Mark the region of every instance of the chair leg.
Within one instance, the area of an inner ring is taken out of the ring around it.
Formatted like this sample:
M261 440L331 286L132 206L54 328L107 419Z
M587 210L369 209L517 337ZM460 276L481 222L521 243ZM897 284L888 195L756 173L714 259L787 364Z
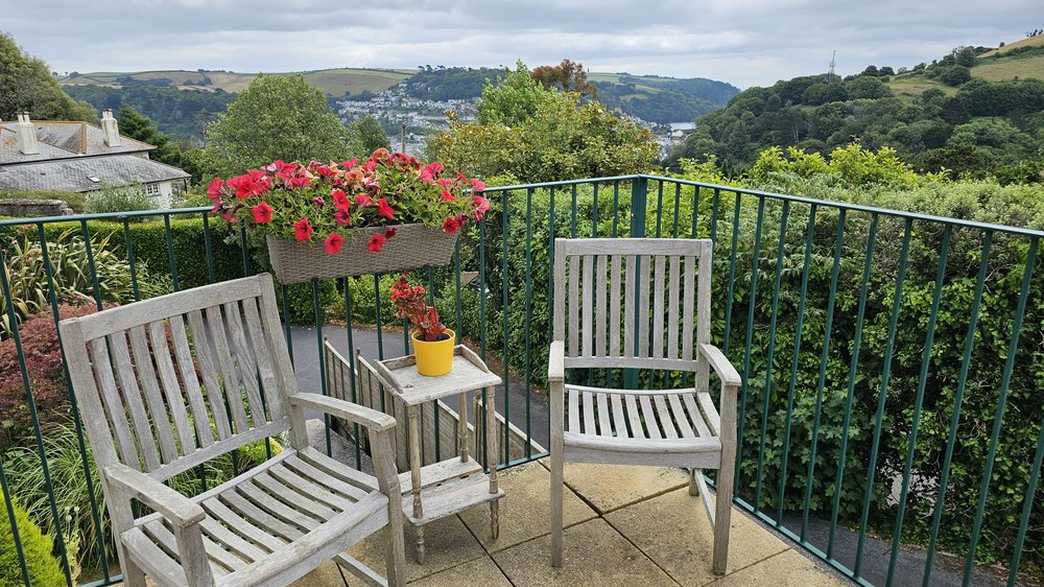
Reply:
M129 560L125 560L124 567L123 580L122 584L127 587L146 587L146 581L144 572L137 564Z
M734 461L730 455L722 464L718 474L716 491L713 558L713 572L717 575L724 575L727 571L729 539L730 535L734 476Z
M407 584L405 572L406 564L401 509L398 519L390 523L386 529L387 535L386 551L385 558L387 583L389 587L401 587Z
M557 568L562 566L563 550L563 461L560 448L556 453L551 455L551 478L550 482L551 488L551 565Z
M689 470L689 496L698 496L699 494L698 487L696 481L697 469L693 468Z

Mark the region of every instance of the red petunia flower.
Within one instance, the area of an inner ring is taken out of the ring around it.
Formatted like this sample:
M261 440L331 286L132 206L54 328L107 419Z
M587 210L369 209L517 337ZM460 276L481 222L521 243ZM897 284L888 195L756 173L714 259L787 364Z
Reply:
M358 160L356 159L352 159L350 160L346 160L341 163L341 167L345 169L350 169L355 166Z
M370 196L364 193L360 193L355 196L355 200L356 204L362 207L368 207L372 205L372 200Z
M419 176L422 182L428 183L432 183L444 169L444 167L441 163L433 162L423 168L422 169Z
M483 192L486 188L486 184L481 180L476 178L471 180L472 186L475 192Z
M374 252L379 252L383 247L386 241L386 237L382 234L378 233L374 233L370 238L368 242L368 247L369 251Z
M392 221L395 217L395 211L387 202L385 198L380 198L377 203L378 207L378 215L385 218Z
M333 189L330 194L335 206L339 210L347 210L350 205L350 201L344 191L340 189Z
M335 175L336 171L327 165L320 165L316 167L316 173L322 177L329 177Z
M252 170L246 174L230 178L227 182L228 187L235 189L235 194L238 199L245 199L253 196L257 196L266 193L270 186L268 176L263 172L259 170Z
M221 190L224 186L223 180L215 176L208 185L207 190L207 195L210 200L213 201L219 200L221 195Z
M267 224L271 222L273 214L273 208L266 202L263 201L250 209L256 224Z
M341 234L334 232L328 236L324 242L324 252L328 255L333 255L339 252L343 246L344 238Z
M334 216L336 222L341 225L350 226L352 222L351 221L351 216L347 209L338 209Z
M384 235L387 239L389 239L395 236L397 232L396 228L392 227L390 227L385 230Z
M461 226L460 220L456 217L449 217L444 220L442 227L443 231L451 235L456 234L459 230Z
M473 202L475 207L474 214L475 221L481 220L484 216L486 212L490 209L490 205L487 199L482 196L476 195L473 198Z
M313 202L317 207L321 207L325 205L325 199L321 196L315 196L317 197L313 198Z
M314 231L307 218L302 218L294 224L296 241L309 241L311 238Z
M441 199L446 202L453 202L456 198L449 190L444 188L441 192Z

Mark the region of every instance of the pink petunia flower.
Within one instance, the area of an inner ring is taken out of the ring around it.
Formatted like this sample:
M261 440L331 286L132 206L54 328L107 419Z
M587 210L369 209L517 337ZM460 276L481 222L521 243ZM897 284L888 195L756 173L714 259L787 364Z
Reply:
M340 234L336 232L332 232L324 241L324 252L328 255L334 255L340 251L344 242L344 237Z
M368 250L372 252L379 252L383 247L385 245L386 239L385 235L378 233L374 233L370 238L368 242Z
M394 220L395 216L395 212L393 208L388 204L385 198L380 198L377 203L378 207L378 215L385 218L389 220Z
M307 218L302 218L294 224L296 241L309 241L311 238L314 231Z

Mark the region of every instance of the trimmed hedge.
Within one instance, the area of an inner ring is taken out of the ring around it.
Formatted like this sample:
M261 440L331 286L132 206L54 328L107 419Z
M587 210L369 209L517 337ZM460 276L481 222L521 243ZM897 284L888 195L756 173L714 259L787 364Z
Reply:
M34 524L25 511L16 501L12 500L13 512L30 580L33 585L61 585L66 582L58 560L52 555L53 542L50 536L43 534L39 527ZM0 587L22 587L24 583L8 511L4 508L0 515ZM0 489L0 504L3 499L3 493Z

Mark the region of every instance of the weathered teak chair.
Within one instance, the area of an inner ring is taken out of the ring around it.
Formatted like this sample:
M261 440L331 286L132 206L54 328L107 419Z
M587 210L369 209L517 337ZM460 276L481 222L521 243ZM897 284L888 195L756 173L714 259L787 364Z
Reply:
M710 343L711 241L674 239L556 239L554 263L554 336L550 349L548 377L551 391L551 432L552 566L562 565L562 517L563 461L681 467L690 469L690 494L700 491L714 530L713 570L722 575L726 569L735 454L735 409L740 377L724 355ZM588 387L564 383L566 368L624 368L693 371L694 388L646 391ZM716 507L712 508L701 469L718 469ZM722 382L720 416L709 394L709 368L713 368Z
M388 525L387 583L404 585L401 495L392 447L393 417L355 404L315 394L299 393L279 321L271 277L266 274L179 292L62 322L60 327L74 390L98 467L127 586L144 587L146 573L159 585L286 585L330 559L379 585L384 578L342 552L348 547ZM288 431L289 446L266 462L195 497L185 497L162 482L245 444ZM377 478L354 470L309 447L303 410L322 411L368 428ZM154 512L137 516L131 500L144 504Z

